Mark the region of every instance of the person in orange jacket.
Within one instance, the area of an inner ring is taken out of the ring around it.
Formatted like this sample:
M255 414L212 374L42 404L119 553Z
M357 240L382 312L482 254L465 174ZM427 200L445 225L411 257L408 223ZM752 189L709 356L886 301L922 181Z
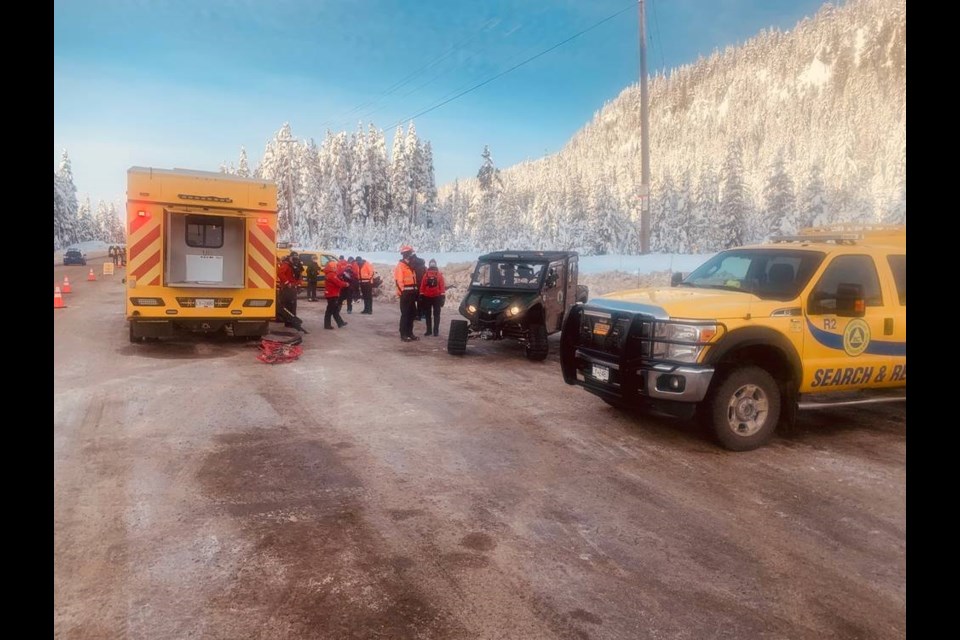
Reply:
M361 257L357 256L356 260L359 270L359 277L361 297L363 301L363 310L359 313L364 314L372 314L372 293L373 287L374 269L372 264Z
M325 329L333 329L331 320L336 321L338 328L342 328L348 324L340 315L341 297L341 290L346 288L347 283L338 276L338 266L335 262L331 261L325 265L325 296L327 303L327 307L325 311L324 324Z
M394 270L394 278L399 298L401 316L399 324L399 329L401 340L406 342L420 340L413 333L413 324L417 313L416 305L419 294L415 272L411 262L414 252L413 248L408 245L400 247L401 258Z
M438 336L439 332L441 309L445 302L445 284L443 274L439 271L436 261L431 259L428 267L421 280L419 289L421 306L424 312L424 318L426 326L425 336Z

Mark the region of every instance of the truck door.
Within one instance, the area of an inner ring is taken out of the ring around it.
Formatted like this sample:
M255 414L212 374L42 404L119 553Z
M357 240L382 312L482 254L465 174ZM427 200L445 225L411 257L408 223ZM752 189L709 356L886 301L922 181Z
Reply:
M801 392L835 390L879 386L901 386L900 375L905 379L905 340L892 340L893 336L884 334L885 324L889 324L890 311L898 302L883 290L874 259L871 255L839 255L830 261L807 296L804 335L804 368ZM862 287L864 307L861 315L845 313L842 308L845 289L849 290L852 284Z
M549 263L546 277L543 296L545 311L545 323L548 333L559 331L562 327L562 323L566 302L567 278L568 274L564 260L559 260Z

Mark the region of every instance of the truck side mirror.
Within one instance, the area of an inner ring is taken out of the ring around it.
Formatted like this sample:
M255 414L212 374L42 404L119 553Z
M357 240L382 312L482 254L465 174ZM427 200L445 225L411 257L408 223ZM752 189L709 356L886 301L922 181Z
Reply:
M558 278L558 274L554 273L548 274L545 283L548 289L555 287L557 284Z
M680 284L683 280L683 272L673 272L670 283L671 287L675 287Z
M840 317L863 317L865 314L865 300L863 288L862 284L848 283L839 283L837 287L836 300L836 315Z

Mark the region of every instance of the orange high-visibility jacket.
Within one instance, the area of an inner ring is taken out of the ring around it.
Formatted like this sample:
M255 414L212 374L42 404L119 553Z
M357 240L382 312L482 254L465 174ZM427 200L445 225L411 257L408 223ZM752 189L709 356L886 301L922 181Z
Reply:
M397 288L398 295L404 290L417 290L416 283L416 276L414 271L410 265L401 260L396 267L394 271L394 277Z

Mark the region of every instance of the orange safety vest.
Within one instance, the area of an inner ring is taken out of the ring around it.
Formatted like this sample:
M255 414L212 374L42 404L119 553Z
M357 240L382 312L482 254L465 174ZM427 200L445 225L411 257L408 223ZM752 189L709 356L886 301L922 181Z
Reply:
M359 277L361 282L371 282L373 278L374 272L373 266L369 261L365 261L360 269Z
M404 290L417 290L416 283L416 276L414 270L405 262L401 260L396 267L394 271L394 277L399 295Z

